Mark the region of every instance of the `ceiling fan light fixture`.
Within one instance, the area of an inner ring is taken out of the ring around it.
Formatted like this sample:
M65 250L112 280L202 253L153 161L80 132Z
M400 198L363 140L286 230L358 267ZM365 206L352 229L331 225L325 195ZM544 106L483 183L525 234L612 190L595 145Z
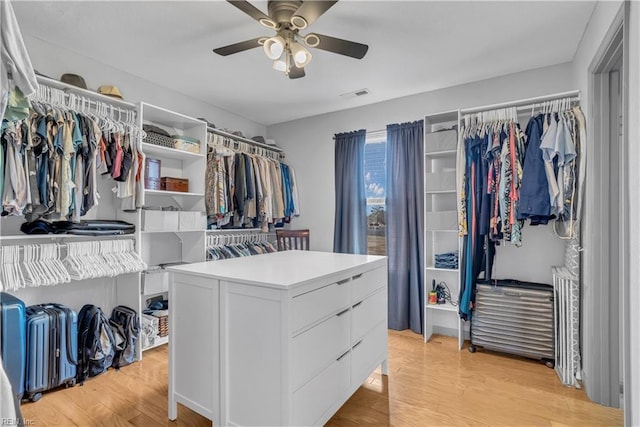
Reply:
M275 70L286 73L287 71L287 64L285 60L281 58L274 60L273 63L272 68Z
M264 51L267 56L268 57L273 60L280 58L284 51L285 47L285 42L283 38L279 36L275 36L266 40L263 45Z
M311 61L312 57L311 53L303 46L299 43L293 42L290 46L292 57L296 67L301 68L307 65Z
M258 20L259 23L267 28L272 29L276 29L277 26L275 22L270 19L262 18Z
M291 17L290 22L294 29L302 30L308 27L308 23L306 19L304 17L297 15L295 15Z
M313 33L310 33L303 37L303 41L307 46L312 48L317 47L320 43L320 37Z

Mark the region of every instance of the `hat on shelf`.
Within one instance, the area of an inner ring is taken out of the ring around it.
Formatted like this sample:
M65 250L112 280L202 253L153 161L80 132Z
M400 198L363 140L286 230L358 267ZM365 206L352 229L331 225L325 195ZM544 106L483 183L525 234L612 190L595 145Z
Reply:
M116 86L108 85L103 85L98 88L97 92L101 94L117 98L122 100L123 98L121 93L117 87Z
M60 81L64 83L65 83L79 87L83 89L87 89L87 86L85 81L83 77L79 75L70 73L66 73L61 76Z
M265 140L263 136L255 136L251 138L251 139L259 143L264 144L265 144Z

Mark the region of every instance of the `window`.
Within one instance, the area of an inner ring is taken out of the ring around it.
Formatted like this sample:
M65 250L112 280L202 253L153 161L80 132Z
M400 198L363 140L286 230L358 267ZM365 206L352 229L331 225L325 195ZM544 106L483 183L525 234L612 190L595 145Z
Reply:
M386 255L386 240L385 233L386 227L385 210L386 189L385 191L386 171L386 131L368 133L365 145L364 166L367 206L368 227L367 234L367 253L374 255Z

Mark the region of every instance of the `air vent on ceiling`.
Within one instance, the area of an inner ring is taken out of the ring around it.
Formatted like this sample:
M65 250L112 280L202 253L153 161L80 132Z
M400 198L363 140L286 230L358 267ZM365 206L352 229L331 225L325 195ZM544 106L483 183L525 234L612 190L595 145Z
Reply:
M361 88L363 89L356 90L352 92L347 93L340 95L341 97L346 98L353 98L367 95L371 92L366 88Z

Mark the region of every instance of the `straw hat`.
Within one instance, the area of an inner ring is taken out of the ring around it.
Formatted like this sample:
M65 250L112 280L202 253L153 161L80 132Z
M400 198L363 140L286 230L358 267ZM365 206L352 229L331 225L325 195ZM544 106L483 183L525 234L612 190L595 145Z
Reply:
M122 100L123 98L119 90L116 86L107 85L103 85L98 88L97 92L101 94L121 99Z

